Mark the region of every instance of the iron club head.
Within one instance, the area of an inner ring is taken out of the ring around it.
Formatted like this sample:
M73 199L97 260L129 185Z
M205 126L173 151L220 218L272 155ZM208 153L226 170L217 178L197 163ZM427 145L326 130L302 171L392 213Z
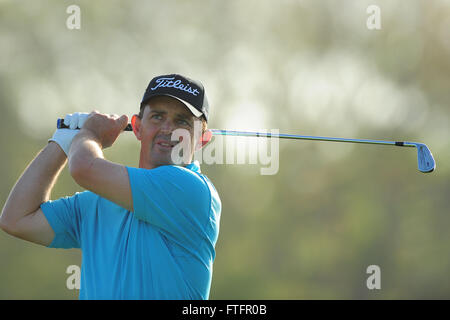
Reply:
M424 144L420 143L414 143L417 149L418 163L418 169L422 172L427 173L431 172L436 168L436 164L432 154L428 147Z

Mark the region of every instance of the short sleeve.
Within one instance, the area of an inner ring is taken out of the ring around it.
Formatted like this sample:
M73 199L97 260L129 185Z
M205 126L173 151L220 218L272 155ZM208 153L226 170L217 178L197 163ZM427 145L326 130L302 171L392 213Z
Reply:
M206 229L210 219L209 215L211 206L211 197L209 189L206 183L200 175L188 169L178 166L167 165L169 166L161 166L154 169L147 169L127 167L129 175L133 201L133 208L135 217L151 224L163 230L166 235L182 242L188 242L194 246L200 238L204 238L207 232Z
M40 207L53 230L55 234L55 236L52 242L48 247L55 248L80 248L81 228L82 219L81 208L81 203L87 195L87 191L80 193L76 193L74 196L61 198L56 200L44 202Z

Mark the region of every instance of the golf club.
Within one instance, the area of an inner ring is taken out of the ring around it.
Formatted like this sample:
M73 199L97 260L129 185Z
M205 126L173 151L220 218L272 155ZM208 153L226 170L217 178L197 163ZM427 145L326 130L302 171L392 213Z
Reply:
M415 142L393 141L374 140L362 139L354 139L330 137L308 136L285 134L276 134L256 132L237 131L214 129L210 129L213 135L220 136L232 136L255 137L275 138L286 139L308 140L319 141L355 143L383 145L388 145L402 147L415 147L417 150L418 170L424 173L432 172L436 168L436 164L432 154L428 147L424 144ZM69 128L63 123L64 119L57 119L57 129ZM132 131L132 127L129 123L123 131Z

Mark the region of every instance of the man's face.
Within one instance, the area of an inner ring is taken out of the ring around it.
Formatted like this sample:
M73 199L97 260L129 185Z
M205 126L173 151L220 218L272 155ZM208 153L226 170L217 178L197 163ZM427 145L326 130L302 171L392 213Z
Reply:
M171 97L165 96L160 96L150 99L140 120L135 114L132 119L135 135L141 142L141 150L139 167L150 169L163 165L169 165L174 164L174 159L172 159L172 151L175 145L182 140L171 141L173 131L179 129L186 129L185 133L189 132L190 144L187 157L190 159L188 163L192 160L195 148L195 144L198 140L198 137L194 137L194 121L200 121L189 110L183 103Z

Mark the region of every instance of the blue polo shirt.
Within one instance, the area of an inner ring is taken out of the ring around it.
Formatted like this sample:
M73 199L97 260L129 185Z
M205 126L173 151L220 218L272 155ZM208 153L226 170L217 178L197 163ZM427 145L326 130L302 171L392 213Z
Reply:
M89 191L78 193L72 196L42 203L41 208L56 236L48 247L57 248L81 248L82 255L80 299L208 299L210 290L215 252L215 245L218 237L221 203L218 193L213 185L205 175L201 174L199 165L197 161L185 167L170 165L149 169L127 167L132 194L134 212L129 211Z

